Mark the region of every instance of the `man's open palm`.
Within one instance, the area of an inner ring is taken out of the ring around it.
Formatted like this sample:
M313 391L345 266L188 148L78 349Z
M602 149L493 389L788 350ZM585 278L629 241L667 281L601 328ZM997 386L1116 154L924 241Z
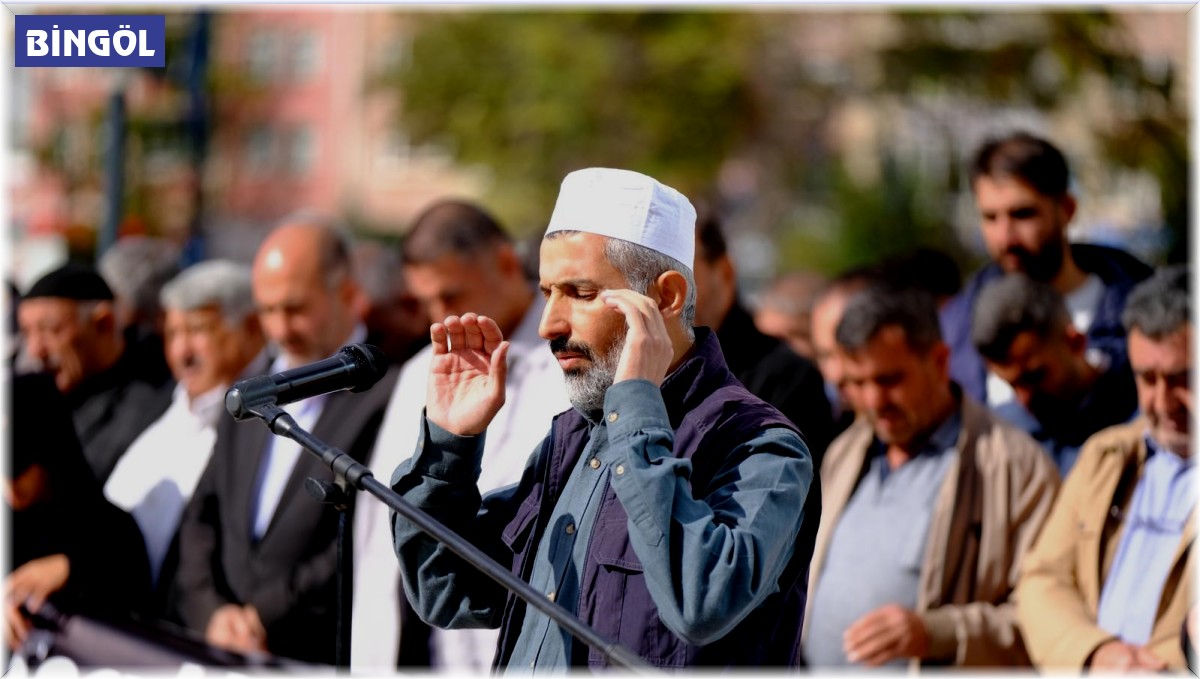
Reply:
M485 430L505 401L506 359L509 347L495 321L487 317L468 313L461 317L449 316L443 322L432 324L430 331L433 350L427 394L426 418L450 432L462 436L478 435Z

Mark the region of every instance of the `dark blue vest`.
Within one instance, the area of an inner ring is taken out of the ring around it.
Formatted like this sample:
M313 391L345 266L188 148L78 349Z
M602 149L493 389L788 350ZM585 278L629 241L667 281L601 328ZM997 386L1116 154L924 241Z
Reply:
M580 580L578 616L609 640L618 642L658 667L716 666L787 666L799 664L798 649L807 592L808 565L812 554L796 548L778 581L779 589L721 640L704 646L692 646L663 626L644 580L642 566L629 540L626 514L611 486L606 486ZM749 393L728 370L716 338L705 328L697 328L694 352L663 382L662 393L675 434L674 455L692 460L691 488L695 498L706 497L713 476L722 469L740 463L728 453L739 443L771 427L796 427L774 408ZM589 437L589 422L575 410L557 415L539 457L541 461L528 495L503 532L503 540L513 551L512 572L528 582L536 548L559 496ZM505 607L496 659L499 666L507 665L522 625L527 604L510 595ZM606 666L604 656L575 640L572 650L573 664Z

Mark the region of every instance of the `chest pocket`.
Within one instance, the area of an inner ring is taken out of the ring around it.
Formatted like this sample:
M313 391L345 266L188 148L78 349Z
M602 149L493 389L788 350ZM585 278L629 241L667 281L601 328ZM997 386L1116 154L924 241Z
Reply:
M526 498L501 535L502 542L515 554L523 553L528 544L532 530L539 512L539 504L533 496Z

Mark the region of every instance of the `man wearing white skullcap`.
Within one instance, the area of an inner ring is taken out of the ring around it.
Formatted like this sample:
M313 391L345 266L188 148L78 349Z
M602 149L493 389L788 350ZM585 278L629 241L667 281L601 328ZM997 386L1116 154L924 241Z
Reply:
M546 438L532 453L519 484L480 497L476 484L485 429L503 403L508 345L492 319L468 313L431 325L434 353L417 454L395 470L392 487L612 641L619 642L656 667L795 665L806 595L807 560L794 549L813 472L810 453L793 425L775 409L752 395L729 373L716 338L705 328L692 329L696 291L692 274L696 210L678 191L631 171L591 168L566 176L540 252L540 289L547 302L539 329L563 370L573 408L556 417ZM501 627L495 664L518 671L551 671L570 666L604 666L608 660L466 563L404 519L393 515L394 538L408 597L421 618L440 627Z

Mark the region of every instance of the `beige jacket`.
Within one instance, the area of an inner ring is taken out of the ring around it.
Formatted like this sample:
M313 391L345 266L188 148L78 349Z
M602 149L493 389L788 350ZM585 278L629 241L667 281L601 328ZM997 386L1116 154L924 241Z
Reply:
M931 637L928 662L941 661L960 666L1008 666L1029 664L1010 597L1018 579L1020 559L1028 550L1049 513L1060 482L1056 468L1040 446L1025 433L994 418L983 406L964 395L961 402L963 426L957 445L958 454L944 480L933 508L920 576L917 608ZM870 424L861 418L828 447L821 469L823 496L821 521L810 569L810 593L815 591L833 532L869 461L867 453L874 436Z
M1116 637L1097 626L1100 592L1113 562L1122 533L1124 512L1131 500L1148 452L1143 436L1147 424L1140 419L1128 424L1111 427L1094 435L1084 445L1043 532L1025 562L1019 585L1018 618L1034 663L1043 668L1081 670L1094 649ZM1160 600L1148 648L1172 668L1185 669L1185 660L1181 647L1181 629L1193 600L1191 547L1196 535L1196 514L1194 509L1185 528Z

